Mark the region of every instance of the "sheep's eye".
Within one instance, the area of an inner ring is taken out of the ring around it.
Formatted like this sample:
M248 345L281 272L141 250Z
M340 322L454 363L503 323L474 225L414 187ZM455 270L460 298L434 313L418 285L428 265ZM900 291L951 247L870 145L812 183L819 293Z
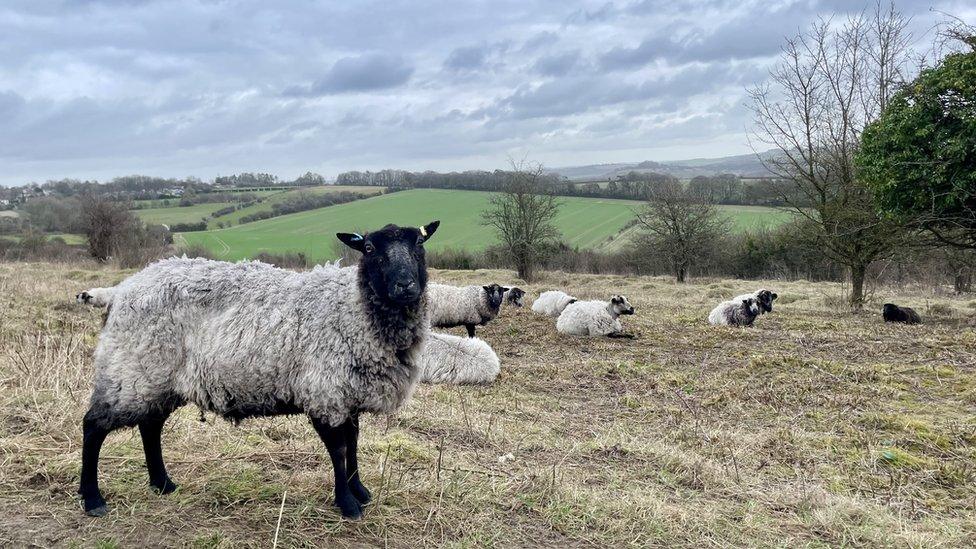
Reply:
M364 247L365 254L366 253L371 253L375 251L375 248L371 243L367 242Z

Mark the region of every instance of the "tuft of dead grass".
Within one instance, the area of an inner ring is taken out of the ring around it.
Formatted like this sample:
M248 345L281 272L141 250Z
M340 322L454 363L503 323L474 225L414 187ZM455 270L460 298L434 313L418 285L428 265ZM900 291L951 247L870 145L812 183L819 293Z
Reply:
M149 492L138 432L114 432L103 449L102 480L114 512L101 520L85 517L75 496L80 454L80 423L90 391L91 357L101 323L100 314L70 301L77 290L119 282L128 272L54 264L0 264L0 461L0 543L113 547L149 544L200 547L267 547L278 533L279 546L612 546L793 546L797 545L966 546L976 542L976 330L959 315L934 315L919 326L885 325L876 311L853 315L829 307L822 296L840 294L838 285L803 282L721 281L675 285L666 279L546 273L541 284L523 285L509 271L432 272L435 281L516 283L532 294L558 287L586 299L625 293L638 310L623 323L640 338L633 341L572 338L555 333L554 320L511 308L479 332L497 351L504 367L497 383L481 389L423 385L399 416L364 418L361 463L376 500L360 523L344 522L331 507L330 462L308 423L299 416L251 420L238 427L211 417L202 424L194 408L183 408L166 425L163 444L171 474L182 488L167 497ZM751 330L708 326L704 319L716 301L763 286L780 294L775 313L761 317ZM926 295L891 292L898 302L925 311ZM966 300L940 299L952 310L971 311Z

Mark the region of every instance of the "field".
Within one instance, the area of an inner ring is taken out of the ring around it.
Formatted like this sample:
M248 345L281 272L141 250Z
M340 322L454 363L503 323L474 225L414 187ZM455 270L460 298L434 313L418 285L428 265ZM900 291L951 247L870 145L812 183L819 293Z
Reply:
M368 186L349 186L329 185L331 186L310 187L298 189L283 193L279 193L273 197L269 198L265 201L213 220L212 224L218 222L228 225L236 225L242 217L262 211L271 210L273 204L283 201L294 195L294 193L303 193L321 194L345 191L356 192L370 195L382 193L384 189L383 187Z
M976 297L943 297L914 289L879 288L877 296L919 309L926 322L920 326L884 325L877 314L880 298L859 316L836 310L843 287L829 283L705 280L679 286L667 279L546 273L545 281L525 287L533 294L555 286L585 298L626 293L638 310L623 322L638 340L582 339L557 335L552 321L524 310L508 310L478 333L496 349L504 366L499 380L487 387L420 386L400 415L364 418L361 459L364 478L376 498L361 522L344 522L331 506L332 481L328 457L307 421L299 417L252 420L235 426L186 406L168 421L162 439L171 477L182 487L166 497L149 492L139 436L134 429L111 434L102 452L101 478L112 512L101 520L85 517L75 496L80 458L80 425L91 387L93 349L101 323L100 314L70 300L79 289L116 283L127 273L92 266L0 263L0 419L0 546L99 546L270 547L277 533L279 546L617 547L846 546L965 547L976 542ZM778 291L777 309L750 329L708 327L703 320L716 300L762 286ZM433 280L461 283L516 282L508 271L432 272Z
M247 224L223 230L182 234L181 239L190 244L202 244L215 252L219 258L233 260L251 257L262 251L300 251L317 260L336 258L334 232L374 229L370 220L416 225L440 218L443 228L431 245L434 250L449 248L475 250L483 249L496 241L493 232L481 224L481 212L488 207L489 193L445 190L411 190ZM569 244L583 248L592 248L600 246L619 233L632 218L639 202L621 200L578 198L561 198L563 204L555 223ZM727 210L741 227L761 222L777 223L790 214L764 208L766 216L760 215L756 208L730 206Z
M207 216L220 209L235 204L230 202L222 202L220 203L206 203L183 207L169 207L153 208L132 210L139 218L148 223L155 224L196 223L202 221Z

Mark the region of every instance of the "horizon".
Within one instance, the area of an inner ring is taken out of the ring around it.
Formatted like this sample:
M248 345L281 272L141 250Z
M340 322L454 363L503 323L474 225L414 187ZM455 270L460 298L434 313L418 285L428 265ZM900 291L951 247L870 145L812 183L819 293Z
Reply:
M105 181L128 174L212 180L217 176L246 172L272 173L287 181L311 170L333 181L340 172L390 169L443 172L500 169L512 158L526 158L552 169L603 164L682 161L754 154L747 132L751 117L745 105L747 87L762 84L785 38L820 17L840 17L871 4L823 0L677 2L642 1L491 5L384 4L379 8L365 6L290 4L268 9L258 2L227 3L94 0L40 6L24 0L0 8L8 53L0 61L0 112L7 122L0 134L0 185L16 186L66 178ZM895 2L896 8L912 18L911 32L920 52L931 39L930 29L946 13L968 20L976 19L976 8L957 0Z

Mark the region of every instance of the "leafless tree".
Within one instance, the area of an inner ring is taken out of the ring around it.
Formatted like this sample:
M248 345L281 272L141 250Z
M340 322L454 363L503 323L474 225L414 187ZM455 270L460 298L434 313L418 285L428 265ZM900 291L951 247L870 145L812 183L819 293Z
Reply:
M553 223L561 204L557 199L548 178L543 177L544 173L541 165L527 165L523 162L519 164L513 163L513 168L500 193L492 195L489 200L490 206L483 214L483 224L494 228L516 267L519 277L528 282L532 281L538 266L544 258L546 250L551 248L559 238L559 232Z
M661 183L652 189L647 203L637 214L637 220L646 231L646 245L652 246L670 261L677 282L683 283L691 266L700 259L715 241L728 230L728 221L719 215L712 201L696 189L684 187L677 179Z
M905 77L911 56L906 19L891 6L885 7L879 3L871 14L861 13L840 24L827 20L819 20L807 32L786 41L779 63L771 70L769 83L749 90L755 120L754 139L776 150L776 154L759 157L773 174L790 182L781 197L817 232L813 235L833 259L849 268L852 283L851 306L859 309L863 304L865 275L871 263L888 255L895 249L904 233L901 227L876 215L870 192L859 181L854 161L863 128L878 116Z

